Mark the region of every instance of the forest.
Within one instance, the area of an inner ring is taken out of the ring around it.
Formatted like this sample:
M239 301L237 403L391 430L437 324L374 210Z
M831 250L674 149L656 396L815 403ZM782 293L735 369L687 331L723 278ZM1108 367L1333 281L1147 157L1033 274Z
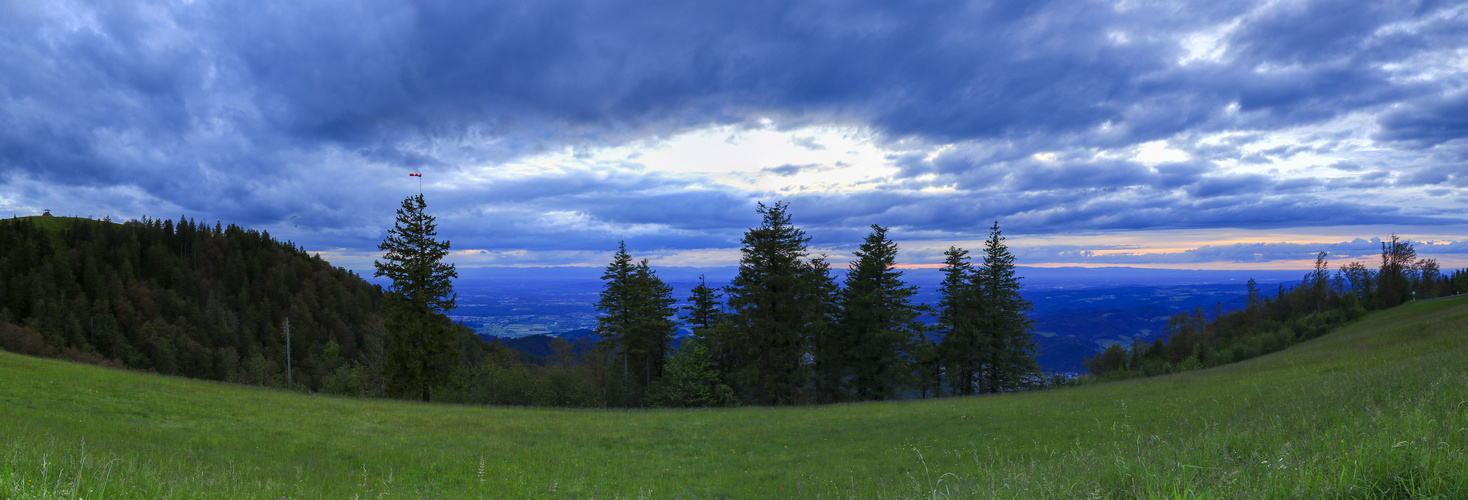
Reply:
M190 220L143 219L118 222L56 217L13 218L0 224L0 349L164 374L325 393L485 404L600 407L761 405L804 404L1019 390L1042 383L1012 259L995 224L981 265L971 265L966 250L949 249L943 302L936 309L910 301L915 288L904 285L896 268L897 246L878 225L859 250L844 283L835 282L825 256L808 255L809 238L791 223L784 204L759 207L764 223L746 234L739 276L723 290L700 285L683 307L646 261L635 262L622 246L606 269L597 344L575 346L558 339L548 360L532 360L449 321L440 307L417 323L395 321L394 293L263 232ZM401 332L436 332L438 359L409 368L394 352L425 344ZM689 325L696 335L670 348L679 323ZM940 319L932 329L917 321L918 315L931 312ZM433 224L418 206L417 221ZM450 298L451 282L439 292Z
M898 247L877 224L856 251L843 280L837 282L825 255L810 255L808 236L792 223L786 204L758 207L762 223L744 233L739 271L728 287L697 286L688 298L675 297L646 259L636 261L622 244L604 270L597 343L554 340L550 357L538 360L484 339L444 316L452 307L452 266L439 264L438 305L411 316L399 288L384 289L264 232L189 220L144 219L121 222L43 216L0 221L0 349L163 374L324 393L480 404L592 407L663 407L806 404L948 396L1035 389L1073 382L1040 373L1019 277L997 222L975 263L965 248L948 249L937 304L917 304L897 267ZM1383 245L1383 267L1374 270L1354 261L1331 273L1324 253L1302 283L1265 296L1251 281L1245 309L1182 312L1170 319L1165 340L1111 346L1086 362L1092 378L1100 380L1171 373L1248 359L1312 338L1377 308L1468 291L1468 269L1444 275L1433 259L1417 259L1411 245L1394 237ZM421 203L398 222L433 223ZM430 232L402 247L408 253L435 241ZM672 347L680 323L695 333Z
M120 223L71 218L32 217L0 220L0 347L25 354L58 356L74 360L189 377L280 387L286 385L284 320L289 316L292 326L293 380L304 390L318 391L333 386L360 385L352 371L354 363L371 361L383 334L378 312L382 292L359 277L261 232L216 224L212 227L184 218L175 221L144 218Z
M887 237L887 230L877 224L855 252L843 282L837 283L825 255L810 255L807 235L792 223L787 204L758 205L763 224L744 233L739 270L729 286L716 290L701 282L686 301L684 320L695 333L673 354L665 350L675 331L676 299L644 259L634 264L623 243L604 273L605 287L597 307L602 313L598 329L613 369L606 384L609 403L624 406L792 405L1001 392L1044 386L1027 313L1032 306L1019 295L1021 284L997 221L991 229L980 265L972 264L966 249L949 248L937 307L913 302L916 288L905 284L897 264L898 245ZM938 320L930 327L918 319L927 312Z
M1468 292L1468 269L1457 270L1445 275L1434 258L1419 259L1412 244L1394 235L1382 242L1381 267L1373 270L1360 261L1348 262L1331 273L1327 253L1317 253L1314 267L1297 286L1288 287L1281 283L1274 296L1266 295L1253 280L1248 281L1246 306L1242 309L1226 311L1219 305L1209 312L1199 308L1178 313L1169 319L1165 335L1151 342L1134 341L1131 345L1114 344L1085 362L1090 374L1106 380L1158 375L1227 364L1277 351L1324 334L1373 310L1390 308L1414 300L1428 300Z

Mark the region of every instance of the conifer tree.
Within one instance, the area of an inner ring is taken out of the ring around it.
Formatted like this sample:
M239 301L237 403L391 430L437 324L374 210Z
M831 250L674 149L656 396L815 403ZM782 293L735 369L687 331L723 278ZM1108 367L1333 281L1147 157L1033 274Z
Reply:
M944 365L953 394L965 395L972 394L985 359L988 346L980 330L980 310L977 301L979 295L974 280L976 276L970 261L968 250L951 246L945 253L944 266L941 271L944 277L939 286L939 300L936 327L942 338L939 348L939 357Z
M804 326L810 351L814 396L815 402L830 403L846 399L847 393L843 383L850 373L847 353L848 345L841 323L842 308L840 304L839 287L830 272L830 267L825 255L811 259L802 269L802 293L806 314Z
M714 368L720 375L722 380L729 376L732 360L732 351L730 339L732 330L726 320L728 315L723 309L722 303L723 295L718 289L708 286L705 276L700 275L699 284L692 289L688 300L689 304L682 308L687 312L683 322L690 327L694 336L700 339Z
M722 320L723 313L719 306L722 295L718 290L707 286L706 276L700 275L699 284L692 289L688 300L689 304L682 308L689 313L685 318L685 322L696 334L701 329L710 328Z
M635 345L637 323L638 301L635 279L635 266L630 255L626 251L625 242L619 242L619 249L607 267L602 277L604 284L596 308L602 315L598 317L597 334L603 345L612 350L621 358L624 377L629 376L630 371L632 351Z
M801 361L806 352L803 326L809 317L806 305L802 303L803 271L809 238L791 223L786 204L778 203L768 206L760 202L756 211L762 215L762 225L747 230L743 238L739 271L727 289L731 314L730 323L731 372L736 391L748 401L760 404L795 404L801 401L807 380Z
M374 261L377 277L385 276L393 281L386 293L386 328L389 334L384 371L387 392L391 396L429 401L433 389L450 382L450 372L458 361L457 342L449 321L442 315L455 308L456 296L452 289L452 280L458 276L454 265L441 262L450 247L450 241L437 241L435 218L427 214L423 194L405 198L397 212L395 225L378 248L385 252L384 261Z
M1032 334L1033 321L1028 319L1027 313L1033 306L1018 293L1021 287L1014 265L1014 257L1008 250L997 221L991 227L990 238L986 241L983 265L976 273L979 306L982 311L981 325L989 343L985 371L984 389L990 392L1009 390L1021 386L1028 377L1038 373L1039 367L1035 359L1036 347Z
M650 387L652 382L662 375L668 354L669 346L677 330L676 317L677 310L676 305L677 301L672 295L672 288L659 278L649 266L647 259L642 259L634 272L635 285L640 295L639 306L637 314L638 322L635 341L637 347L635 351L641 355L640 363L643 369L643 379L644 387Z
M621 360L624 380L640 379L642 388L647 388L662 373L669 344L677 328L673 320L676 310L671 287L658 278L645 259L634 265L623 241L603 276L603 290L596 307L603 315L598 318L598 334Z
M679 348L669 359L665 374L650 386L647 396L647 407L698 407L731 406L738 402L731 388L722 383L719 373L714 369L711 356L703 340L697 337L685 339Z
M854 254L856 259L847 274L844 286L840 293L843 314L842 327L849 346L847 354L853 377L853 389L857 398L866 400L895 398L914 368L910 355L921 339L924 328L917 320L923 308L910 302L917 288L905 285L901 278L903 272L895 268L898 245L886 237L886 228L872 224L872 232Z

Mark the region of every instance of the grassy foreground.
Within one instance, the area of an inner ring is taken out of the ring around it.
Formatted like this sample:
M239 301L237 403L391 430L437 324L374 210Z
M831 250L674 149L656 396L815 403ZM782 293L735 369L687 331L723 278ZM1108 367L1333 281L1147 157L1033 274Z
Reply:
M1224 367L1165 377L1024 394L807 408L755 408L709 411L593 411L468 407L310 396L224 384L140 374L0 353L0 498L131 498L630 497L953 498L981 497L1110 498L1468 497L1468 297L1411 304L1377 313L1334 333L1279 353Z

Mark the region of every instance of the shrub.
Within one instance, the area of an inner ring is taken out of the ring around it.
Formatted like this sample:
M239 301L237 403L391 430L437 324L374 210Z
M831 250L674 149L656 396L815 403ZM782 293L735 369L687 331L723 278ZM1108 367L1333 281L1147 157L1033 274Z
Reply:
M44 342L41 335L30 328L22 327L6 323L0 323L0 349L20 354L49 357L54 355L54 350Z
M718 373L713 366L712 359L702 341L696 338L688 338L669 360L664 376L654 382L647 393L646 402L650 407L691 407L734 406L738 402L732 389L721 382Z

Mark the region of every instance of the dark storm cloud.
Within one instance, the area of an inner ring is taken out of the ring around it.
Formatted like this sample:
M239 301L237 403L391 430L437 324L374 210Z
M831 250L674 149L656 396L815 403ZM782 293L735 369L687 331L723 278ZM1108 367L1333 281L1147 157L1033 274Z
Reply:
M1468 138L1468 91L1460 91L1453 94L1439 97L1431 97L1418 100L1384 114L1378 120L1381 130L1377 136L1379 140L1402 142L1418 147L1429 147L1453 141L1463 141Z
M1330 3L1280 7L1253 14L1229 41L1232 55L1227 62L1195 70L1177 68L1177 43L1154 34L1183 34L1247 14L1247 5L1230 10L1137 8L1126 12L1101 4L1031 2L1021 9L995 4L909 4L890 2L838 6L777 2L705 2L680 6L634 2L550 2L467 5L444 2L340 2L241 7L225 5L184 5L169 13L180 31L160 34L177 40L159 52L150 41L164 28L125 7L99 12L103 31L92 36L71 33L61 48L23 51L42 61L76 60L54 78L91 75L152 105L150 129L186 130L197 113L190 89L197 85L237 86L269 126L298 137L351 142L395 137L403 133L452 134L471 124L502 134L552 123L611 128L738 121L748 112L845 115L875 124L888 133L956 139L1076 131L1109 121L1171 132L1231 102L1281 115L1327 115L1342 112L1341 103L1368 104L1386 97L1378 89L1395 87L1369 65L1410 51L1411 37L1369 51L1368 35L1384 24L1425 13L1367 3L1345 8ZM1260 64L1296 67L1280 74L1255 74ZM1131 33L1128 43L1111 41L1114 32Z
M1198 198L1211 198L1221 196L1228 196L1262 192L1270 183L1270 179L1266 176L1255 174L1245 174L1223 177L1212 177L1204 179L1190 187L1190 194Z
M656 175L638 175L627 171L573 172L497 180L470 188L438 192L430 199L430 211L439 215L443 233L456 235L454 241L457 248L503 248L533 250L581 249L614 250L619 240L627 240L631 248L648 249L722 248L736 245L743 230L758 223L753 202L738 192L694 187L684 180ZM381 235L372 235L359 245L373 241Z
M798 195L815 227L832 235L859 234L872 222L959 234L1003 216L1027 232L1267 225L1438 221L1371 201L1336 204L1328 215L1301 204L1302 193L1349 182L1288 180L1219 171L1217 161L1274 162L1317 150L1294 144L1245 155L1240 143L1180 144L1195 160L1154 165L1095 157L1096 148L1127 148L1146 141L1242 130L1244 137L1402 104L1377 116L1379 142L1437 151L1440 163L1463 158L1468 95L1448 80L1398 78L1386 67L1462 43L1465 21L1436 4L1198 2L1186 4L868 2L845 4L757 1L667 3L565 1L476 3L369 1L142 4L8 2L0 11L0 179L30 205L92 192L97 208L155 215L162 209L244 224L272 224L296 214L309 215L317 243L370 247L407 186L406 171L452 175L471 165L498 165L529 154L631 142L713 124L750 125L767 116L785 125L840 123L870 127L881 141L914 140L923 144L963 143L931 160L927 150L900 155L898 183L858 195ZM613 166L586 174L551 174L434 190L435 202L464 243L494 248L598 248L624 230L669 249L727 244L749 221L753 202L773 195L700 187L700 183ZM1204 31L1218 35L1219 57L1191 61L1180 40ZM1433 163L1399 175L1401 184L1462 184L1462 173L1429 173ZM921 193L900 186L928 174L960 193ZM785 164L765 169L783 177L821 167ZM494 217L538 218L553 212L563 218L536 223ZM794 141L808 151L825 148L812 137ZM1060 153L1053 163L1031 157L1046 150Z
M1084 163L1060 166L1040 164L1021 169L1011 178L1013 188L1025 191L1052 189L1071 189L1083 187L1117 187L1132 186L1149 182L1155 173L1148 168L1132 162L1106 162L1104 163Z

